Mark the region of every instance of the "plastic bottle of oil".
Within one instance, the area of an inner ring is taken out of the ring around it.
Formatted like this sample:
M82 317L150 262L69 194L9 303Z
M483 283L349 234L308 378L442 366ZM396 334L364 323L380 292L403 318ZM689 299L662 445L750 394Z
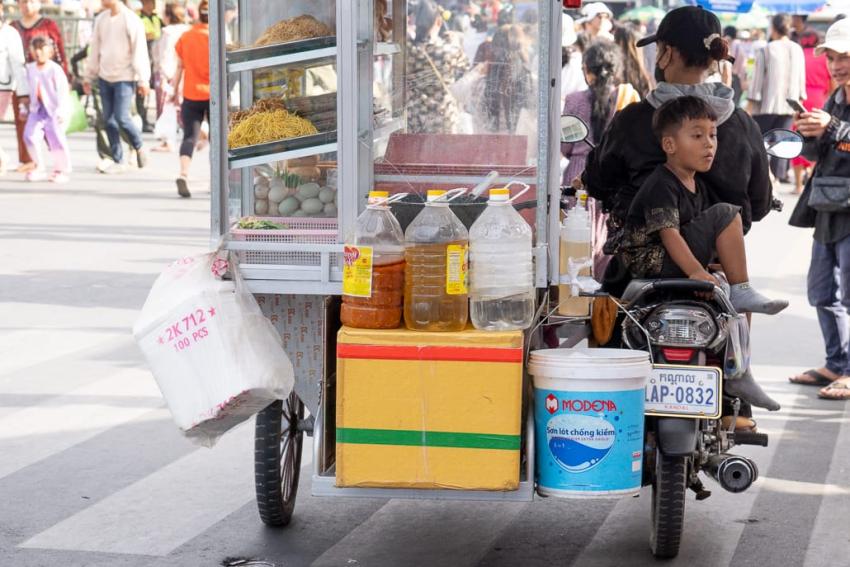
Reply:
M569 211L560 231L560 274L563 276L568 274L569 259L575 262L592 259L592 251L591 232L589 216L584 205L584 199L580 198L573 209ZM559 314L564 316L585 317L590 315L590 298L574 296L570 285L563 284L559 286ZM584 268L577 274L581 276L591 276L591 268Z
M423 331L459 331L465 329L468 319L467 259L469 238L467 229L450 209L445 197L446 192L441 190L428 190L426 205L408 227L405 233L405 273L404 318L407 329Z
M528 328L532 323L535 307L535 298L533 277L532 230L523 217L515 210L510 201L509 188L495 188L490 190L490 197L487 207L470 228L470 314L473 325L480 330L516 330Z
M371 191L366 209L358 218L353 236L346 245L341 318L342 323L350 327L372 329L393 329L400 327L402 314L404 282L404 237L400 225L387 204L388 192Z

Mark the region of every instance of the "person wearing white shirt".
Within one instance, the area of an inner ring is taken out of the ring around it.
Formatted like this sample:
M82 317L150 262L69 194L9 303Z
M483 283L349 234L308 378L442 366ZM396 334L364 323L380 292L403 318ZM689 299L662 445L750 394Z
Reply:
M27 97L29 93L25 67L25 58L22 41L18 32L6 22L3 7L0 3L0 119L4 118L11 104L14 93L19 97ZM0 146L0 175L5 175L8 165L8 156Z
M140 18L119 0L102 0L104 10L96 17L85 75L84 90L88 95L91 91L91 82L97 78L113 163L98 169L103 173L123 170L124 164L119 127L127 133L132 146L136 151L137 165L141 168L146 165L147 155L142 146L141 134L131 118L129 110L136 91L142 96L148 96L151 71L144 26Z

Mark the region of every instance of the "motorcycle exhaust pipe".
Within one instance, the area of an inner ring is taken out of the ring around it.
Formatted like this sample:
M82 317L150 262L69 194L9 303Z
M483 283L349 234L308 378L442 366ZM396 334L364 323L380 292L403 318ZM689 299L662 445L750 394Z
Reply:
M739 493L748 489L758 479L758 468L753 461L745 457L727 454L717 454L709 457L704 469L722 488L733 493Z

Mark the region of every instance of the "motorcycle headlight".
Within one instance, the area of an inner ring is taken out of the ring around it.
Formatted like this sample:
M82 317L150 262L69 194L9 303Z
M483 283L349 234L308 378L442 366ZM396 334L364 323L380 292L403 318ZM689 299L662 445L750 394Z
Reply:
M713 316L706 310L695 307L679 307L660 307L650 313L643 323L653 344L660 346L683 346L700 348L710 346L719 332Z

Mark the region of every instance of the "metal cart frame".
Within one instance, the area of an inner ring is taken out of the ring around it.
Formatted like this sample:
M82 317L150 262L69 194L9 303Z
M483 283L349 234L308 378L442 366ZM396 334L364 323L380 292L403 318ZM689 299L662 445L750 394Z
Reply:
M376 133L372 120L374 56L404 54L406 31L406 0L392 0L395 43L375 42L373 0L336 0L336 45L305 53L266 52L263 58L229 63L225 42L224 0L213 0L210 5L212 218L211 241L215 244L228 235L231 204L229 200L231 172L240 169L243 197L253 185L249 167L260 163L336 151L339 172L338 199L338 235L344 235L355 224L361 197L374 183L372 146ZM311 372L297 372L293 396L266 409L257 417L256 462L258 504L263 521L271 525L286 525L291 517L300 471L300 455L303 432L313 436L312 494L318 496L333 496L461 500L532 501L534 490L534 418L530 397L526 393L520 487L514 492L341 488L334 486L334 470L327 440L335 426L332 413L323 410L332 407L335 375L335 330L338 325L338 302L333 298L341 294L341 272L336 261L342 251L342 237L336 244L293 244L228 241L227 248L236 252L297 250L319 254L322 260L315 266L242 265L241 270L253 294L285 297L296 310L309 302L314 326L311 340L323 350ZM231 75L239 76L241 101L252 101L250 71L270 66L334 57L337 71L337 142L253 158L231 159L227 147L228 96ZM538 59L538 156L535 182L537 189L535 257L535 283L542 299L548 300L548 286L558 278L558 256L549 252L558 249L560 198L560 162L559 121L551 118L559 115L561 2L537 0L539 45ZM241 37L247 36L250 6L263 0L239 0ZM400 56L393 61L395 81L403 77L404 58ZM403 99L403 79L393 91L395 97ZM440 177L424 176L424 182L441 182ZM451 178L451 182L470 182L464 179ZM541 318L549 310L541 307Z

